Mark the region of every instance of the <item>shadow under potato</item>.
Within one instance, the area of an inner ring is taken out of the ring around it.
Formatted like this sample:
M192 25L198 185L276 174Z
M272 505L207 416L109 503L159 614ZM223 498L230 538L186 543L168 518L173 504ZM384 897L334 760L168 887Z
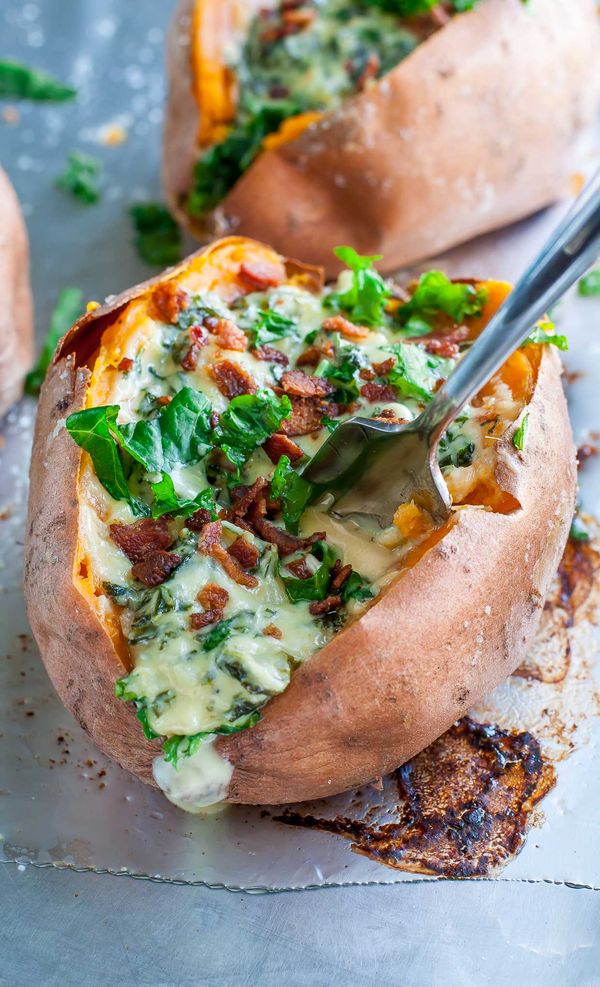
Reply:
M556 783L555 771L547 751L537 738L517 724L514 729L463 718L429 747L377 784L333 799L288 808L272 818L280 823L329 832L352 841L352 850L404 871L455 878L488 877L500 870L521 848L534 818L534 808ZM594 622L600 599L600 552L588 542L569 540L544 615L538 642L527 662L515 674L515 680L532 679L558 689L571 671L571 630L580 621Z

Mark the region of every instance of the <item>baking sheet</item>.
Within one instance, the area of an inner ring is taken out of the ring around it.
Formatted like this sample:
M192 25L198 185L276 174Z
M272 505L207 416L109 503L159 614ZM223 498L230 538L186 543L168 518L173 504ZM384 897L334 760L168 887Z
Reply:
M260 809L230 809L216 817L201 818L184 815L99 755L55 697L30 636L19 587L27 465L35 403L26 400L3 423L0 456L0 710L3 738L0 759L0 822L4 859L145 876L153 879L251 889L278 889L333 884L421 880L354 854L346 841L326 834L287 827L264 817ZM23 201L33 243L33 272L40 337L46 328L50 303L64 284L80 285L91 298L115 291L149 274L133 253L125 210L131 198L157 197L157 162L162 93L162 33L168 12L145 0L133 8L126 4L117 16L102 15L97 4L66 5L62 13L52 3L3 5L5 53L33 61L79 85L82 94L76 106L22 108L18 125L0 124L0 155ZM552 718L542 712L563 702L574 752L557 764L558 785L543 802L541 815L522 853L503 870L503 879L562 881L600 889L600 808L598 796L600 721L594 713L599 670L589 667L596 644L589 627L568 677L569 688L538 682L534 700L524 680L510 680L483 709L486 716L518 721L523 709L542 726ZM600 410L597 393L600 376L600 301L579 299L573 294L559 306L558 324L571 338L568 368L584 374L569 390L578 444L600 427ZM556 217L548 211L536 219L453 252L442 261L449 274L515 277ZM50 184L74 146L104 158L108 180L103 205L89 210L67 200ZM582 476L584 508L600 515L600 463L592 458ZM105 126L119 122L128 137L123 146L107 148L102 142ZM132 27L147 24L142 35ZM592 159L583 151L584 166Z

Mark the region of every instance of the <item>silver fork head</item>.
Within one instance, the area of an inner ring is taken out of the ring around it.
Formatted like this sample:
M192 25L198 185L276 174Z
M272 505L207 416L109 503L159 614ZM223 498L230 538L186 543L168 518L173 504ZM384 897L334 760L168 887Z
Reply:
M399 505L413 501L428 511L439 524L447 519L451 509L451 499L437 461L437 444L419 419L406 424L397 425L361 418L355 418L339 425L306 467L302 475L315 486L315 496L329 492L336 501L330 512L340 518L364 516L375 518L381 529L389 526Z

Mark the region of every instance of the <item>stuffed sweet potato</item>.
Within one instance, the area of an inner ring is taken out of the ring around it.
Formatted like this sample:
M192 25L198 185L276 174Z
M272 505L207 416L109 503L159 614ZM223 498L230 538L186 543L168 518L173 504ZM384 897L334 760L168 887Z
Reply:
M597 110L600 91L600 25L595 0L479 0L434 4L428 0L316 0L276 3L253 0L181 0L168 45L169 94L164 137L164 183L168 200L179 218L201 241L231 232L260 237L280 249L324 266L329 276L339 271L331 249L346 241L365 254L382 253L388 271L529 214L568 192L576 139Z
M499 282L452 281L432 270L407 290L382 280L367 259L344 247L337 253L349 266L334 286L324 287L320 270L287 260L255 241L229 237L201 251L176 268L87 313L63 339L42 391L32 461L25 585L30 620L50 676L64 702L103 750L146 782L159 784L174 802L190 809L211 801L274 803L327 795L386 773L429 743L523 660L563 548L574 510L575 456L560 378L559 337L540 325L453 425L440 444L440 463L454 503L451 521L441 529L415 504L399 504L392 526L380 532L332 519L301 475L302 466L339 421L358 411L386 421L410 420L424 405L510 289Z
M3 298L0 310L0 417L21 394L24 376L30 368L33 356L32 304L29 283L28 239L17 198L7 177L0 167L0 282L3 287Z

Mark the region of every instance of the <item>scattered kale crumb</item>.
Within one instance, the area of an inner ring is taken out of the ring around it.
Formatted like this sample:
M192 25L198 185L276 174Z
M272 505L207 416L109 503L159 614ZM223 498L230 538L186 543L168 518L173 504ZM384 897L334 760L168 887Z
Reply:
M43 71L13 60L3 59L0 63L0 98L27 99L34 101L56 101L61 102L73 100L77 95L77 90L64 84L52 76Z
M151 202L135 203L130 209L130 214L134 227L135 233L134 244L140 257L149 265L162 266L168 266L177 263L182 257L182 241L181 232L177 224L165 206L159 203Z
M86 204L95 204L100 200L101 191L102 164L98 159L80 152L74 151L69 154L66 169L56 180L57 187L73 195L73 197Z

